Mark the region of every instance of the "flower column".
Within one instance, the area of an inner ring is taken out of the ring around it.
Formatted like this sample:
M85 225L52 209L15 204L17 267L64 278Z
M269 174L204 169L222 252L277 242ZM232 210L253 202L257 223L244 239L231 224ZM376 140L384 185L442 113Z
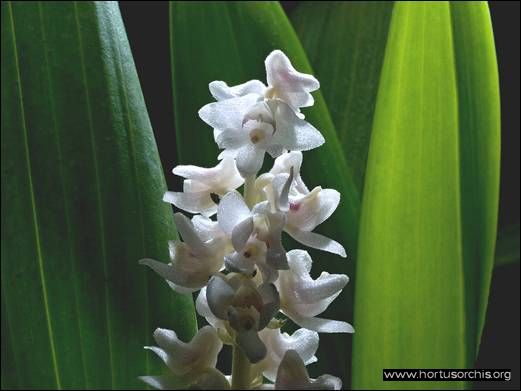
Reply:
M139 261L155 270L176 291L182 293L200 291L196 303L197 312L210 324L200 329L190 343L182 343L173 331L157 329L154 335L159 347L147 347L159 356L171 370L171 375L141 377L144 382L158 389L173 389L191 387L210 389L251 389L259 387L277 389L307 388L340 389L341 380L327 374L315 379L309 378L305 365L317 361L318 332L355 332L347 322L317 318L340 293L348 281L348 276L323 273L315 280L309 276L313 260L305 250L285 251L281 234L285 232L304 245L346 257L342 244L312 231L335 211L341 196L336 190L316 187L310 191L300 176L302 152L321 146L325 142L320 132L305 120L300 109L314 104L311 92L319 89L319 83L313 76L297 72L283 52L275 49L266 59L267 86L257 79L232 87L221 81L210 82L209 89L216 101L205 106L199 112L200 118L213 128L215 142L222 151L217 158L221 161L214 167L178 166L173 170L174 174L184 177L183 192L167 192L163 200L195 215L190 219L178 212L173 216L183 241L170 242L171 263L167 264L149 259ZM226 376L215 368L217 356L224 343L233 346L232 376ZM286 317L303 327L291 335L280 332ZM270 171L259 175L266 153L276 160ZM243 194L237 191L243 185Z

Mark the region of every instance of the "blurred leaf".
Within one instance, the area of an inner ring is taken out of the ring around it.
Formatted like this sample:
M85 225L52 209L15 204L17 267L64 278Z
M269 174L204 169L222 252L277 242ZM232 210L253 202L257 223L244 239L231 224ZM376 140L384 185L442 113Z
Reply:
M508 226L503 229L498 233L498 237L496 247L495 266L499 266L516 262L519 262L520 258L520 227L518 223L514 225Z
M152 360L141 347L150 343L153 330L158 326L175 328L184 339L193 335L195 324L191 297L173 295L159 278L136 263L144 255L167 260L167 240L175 237L170 208L160 201L165 187L155 143L117 3L113 2L2 2L2 239L1 277L2 281L2 388L117 388L142 387L136 376L161 373L159 360Z
M353 168L354 177L358 190L362 193L368 150L380 75L392 12L393 2L366 1L342 2L307 1L300 3L291 15L291 19L320 82L322 91L340 139L349 166Z
M428 383L388 383L380 381L382 368L455 368L472 367L480 334L488 294L496 228L499 160L499 103L497 71L490 20L486 4L399 2L394 6L378 94L367 167L361 219L357 273L354 356L353 361L353 388L427 387ZM452 388L463 384L437 382L431 386Z
M213 139L212 130L198 118L197 112L204 104L214 101L208 91L208 83L214 80L223 80L232 85L252 79L265 80L264 58L274 49L282 49L288 56L299 71L313 73L298 39L280 5L276 2L171 2L171 39L175 119L176 133L180 163L212 166L216 164L218 151ZM307 120L319 129L327 140L324 146L304 154L303 178L310 187L319 186L336 188L342 195L342 202L332 218L319 227L321 232L343 243L352 259L356 250L359 204L358 194L321 93L314 93L316 103L314 107L304 111ZM322 352L329 352L329 359L323 355L315 369L327 367L345 369L345 361L350 355L350 336L321 337ZM352 275L354 263L317 251L310 251L316 263L315 269L346 273ZM352 285L350 285L333 305L329 316L350 321L352 312Z

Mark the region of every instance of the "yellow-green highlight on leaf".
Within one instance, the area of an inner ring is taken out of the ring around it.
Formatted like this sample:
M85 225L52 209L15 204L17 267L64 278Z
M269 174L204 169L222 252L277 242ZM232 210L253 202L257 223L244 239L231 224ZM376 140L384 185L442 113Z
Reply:
M192 297L173 294L164 282L136 262L145 256L168 260L167 241L176 237L170 208L161 201L165 184L155 142L117 2L82 2L2 2L2 64L1 83L2 105L1 135L2 205L1 270L2 334L2 388L40 389L141 388L137 375L159 374L163 366L144 352L143 346L151 343L153 330L158 326L173 328L186 340L196 331Z
M384 388L447 388L462 387L463 383L447 382L382 382L382 368L464 368L469 364L466 358L465 284L464 279L460 193L461 189L458 104L457 85L450 8L447 2L397 2L394 7L379 87L367 166L360 228L354 325L356 329L353 353L353 388L369 389Z
M328 1L301 1L291 15L291 19L315 72L321 83L321 88L349 165L353 169L354 179L358 189L362 194L371 131L381 70L393 5L392 1L354 1L350 2Z
M244 82L251 79L265 79L264 60L273 49L281 49L287 54L298 71L313 73L298 38L278 2L170 2L170 24L175 126L180 164L216 165L218 150L214 142L211 129L198 118L197 112L203 105L212 101L207 84L214 80L222 80L231 85ZM326 140L326 145L304 154L303 178L310 187L318 185L337 189L342 196L339 208L328 221L319 227L320 232L341 242L347 249L349 260L310 251L316 265L314 269L345 273L353 277L354 257L356 252L359 206L359 195L353 181L351 173L323 98L320 91L314 94L315 106L304 111L307 120L321 131ZM323 357L315 367L317 371L333 366L343 377L350 354L350 335L338 339L338 335L321 338L321 350L318 354ZM352 316L352 282L325 315L349 321Z

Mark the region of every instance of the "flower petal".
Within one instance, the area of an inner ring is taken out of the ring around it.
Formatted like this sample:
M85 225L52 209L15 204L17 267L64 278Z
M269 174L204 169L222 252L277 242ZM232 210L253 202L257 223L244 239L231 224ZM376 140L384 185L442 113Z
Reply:
M286 351L291 349L296 351L306 365L317 361L315 354L318 348L319 342L319 337L317 332L302 328L297 330L291 335L282 332L278 329L265 328L258 334L267 347L268 352L267 356L259 365L265 377L271 381L275 382L278 367Z
M341 389L342 383L340 379L330 375L323 375L316 379L310 379L304 363L298 353L294 350L288 350L285 354L280 364L277 374L275 385L275 390L337 390Z
M321 133L313 126L305 120L297 117L292 109L288 105L281 101L270 101L268 104L272 109L276 126L276 130L273 136L272 143L280 145L289 150L305 151L313 149L323 144L325 140Z
M345 287L349 280L348 276L341 274L330 274L326 272L322 272L320 276L316 280L312 280L308 275L304 283L313 289L302 289L299 293L299 299L305 302L311 302L319 300L323 300L328 298L342 290Z
M214 131L214 138L217 145L220 149L226 149L221 154L222 158L234 158L237 154L237 149L250 142L250 140L247 133L240 128L235 130L226 130L222 131L217 134Z
M276 315L280 308L280 298L277 290L274 284L270 283L263 283L258 287L258 291L262 298L263 307L262 308L259 315L260 315L259 319L258 330L261 330L265 328L273 317Z
M233 247L237 251L241 251L250 237L254 229L253 217L251 215L234 226L231 237Z
M274 177L272 182L273 190L275 194L275 204L276 209L283 212L287 212L289 209L289 199L288 197L290 188L293 182L293 168L290 168L290 174L279 174Z
M193 292L199 289L207 283L204 279L200 280L198 274L194 275L187 273L181 273L171 264L167 264L151 259L146 258L139 261L139 264L144 265L149 267L164 279L173 283L170 287L180 293ZM182 289L177 289L179 287Z
M221 229L217 221L212 220L205 216L200 215L196 215L191 218L195 230L198 236L202 241L206 242L212 239L222 237L226 234L221 230Z
M166 191L163 197L163 201L174 205L178 208L182 209L190 213L200 213L208 217L216 213L217 209L217 205L212 201L209 191L188 193L182 192L176 192Z
M207 368L192 382L188 385L187 389L203 390L230 390L230 384L224 374L214 368Z
M202 120L212 127L221 130L238 130L242 129L243 120L246 114L253 105L259 100L259 96L255 94L248 94L241 97L224 100L208 104L203 107L199 110L199 115Z
M288 215L288 225L292 226L304 231L311 231L331 216L338 206L340 199L340 193L333 189L323 189L319 187L315 187L311 192L302 197L295 197L291 199L293 207Z
M223 326L223 321L217 318L211 311L208 304L206 296L206 287L203 287L199 293L196 300L196 310L199 315L205 318L210 325L217 329Z
M257 173L261 168L264 160L265 150L257 147L253 144L247 144L237 149L236 161L237 167L240 173L244 177L246 177L257 174Z
M190 294L196 291L197 291L198 288L187 288L180 285L178 285L168 280L166 280L167 283L171 289L178 293L183 294Z
M251 93L261 95L263 95L267 87L261 81L257 80L251 80L241 84L232 87L228 86L226 82L222 81L213 81L209 84L209 88L210 92L214 98L218 101L234 98L246 95Z
M286 314L297 324L300 326L310 330L313 330L320 333L354 333L354 328L348 323L343 321L324 319L323 318L311 317L308 318L299 316L294 314Z
M339 243L331 239L317 233L299 230L294 228L290 229L286 228L285 231L292 237L299 242L309 247L329 252L335 254L339 255L345 258L347 257L344 247Z
M222 198L219 204L217 214L217 219L221 228L226 234L231 235L234 227L239 223L249 217L250 217L250 211L243 198L237 191L230 191Z
M191 220L181 213L174 213L174 221L177 229L179 233L184 241L190 248L195 255L209 255L209 250L203 241L199 238Z
M230 255L225 256L225 266L228 271L233 272L237 272L248 275L252 275L255 270L255 263L249 258L243 256L242 252L235 252Z
M217 318L226 320L228 317L228 309L235 295L235 290L224 278L219 275L214 275L210 280L207 286L206 293L207 302L210 309Z
M229 190L235 189L243 184L244 180L240 175L237 169L233 158L228 157L221 160L216 166L209 168L200 167L191 165L181 165L177 166L172 170L175 175L181 176L201 184L199 187L201 190L205 189L211 192L223 193Z
M330 274L324 271L318 279L313 280L309 274L311 266L311 258L307 252L302 250L293 250L288 253L288 262L290 270L280 272L279 277L276 283L280 297L282 311L296 323L304 327L324 332L349 332L348 324L344 322L332 321L312 318L323 312L340 293L348 281L348 277L341 274Z
M293 168L295 176L299 175L302 163L303 156L301 151L291 151L283 154L276 158L272 168L269 172L274 175L285 173L289 173L290 168Z
M210 326L205 326L199 330L189 343L185 343L178 339L176 333L172 330L157 328L154 333L154 338L159 347L154 346L145 348L154 352L160 357L175 375L184 375L190 373L196 373L208 367L215 367L217 360L217 356L223 345L217 334L216 330Z
M308 372L302 359L296 351L291 349L286 351L280 363L277 373L275 384L275 389L280 390L307 389L311 389L310 385Z
M295 108L312 106L314 102L313 97L308 93L318 89L320 85L317 79L311 75L297 72L286 55L281 50L275 50L267 56L265 62L268 85L274 90L276 97L283 100Z
M267 352L266 347L259 337L257 329L250 319L246 322L243 319L245 311L241 309L237 309L233 307L229 307L228 315L231 327L237 331L236 342L247 357L251 363L257 363L265 357Z
M162 390L173 390L185 388L186 384L177 376L170 374L169 375L157 376L140 376L139 379L149 386L155 389Z
M236 339L237 344L238 344L248 358L251 363L256 363L263 359L266 355L266 348L260 339L256 330L252 329L243 332L239 332Z

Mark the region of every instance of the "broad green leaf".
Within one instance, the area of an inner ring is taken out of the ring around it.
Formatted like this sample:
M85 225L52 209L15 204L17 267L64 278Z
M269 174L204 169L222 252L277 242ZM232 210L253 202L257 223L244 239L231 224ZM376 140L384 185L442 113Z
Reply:
M304 52L296 35L279 4L274 2L172 2L170 10L172 64L176 136L178 144L178 155L182 164L216 165L218 150L213 140L211 129L198 118L197 112L205 104L213 100L208 91L208 83L214 80L223 80L230 84L240 83L252 79L265 79L264 59L274 49L283 49L299 71L312 73ZM303 178L310 187L318 185L337 189L342 195L341 204L331 219L320 227L319 231L342 242L346 247L350 260L343 260L337 257L315 251L310 251L316 263L314 270L346 273L352 276L353 266L352 260L356 251L359 199L352 177L322 96L320 92L315 93L315 107L304 111L307 119L321 131L327 141L324 146L304 154ZM350 336L337 336L321 338L324 355L330 354L329 366L337 366L343 370L350 351ZM352 283L332 306L336 311L324 315L350 321L352 310ZM328 363L328 358L324 357L318 365Z
M475 342L479 343L487 302L496 230L499 162L499 101L497 69L490 18L486 3L454 2L451 6L451 16L457 85L460 160L463 256L464 260L466 333L466 348L470 363L477 353ZM322 82L323 91L349 162L355 169L357 184L363 187L363 171L365 167L365 156L369 143L381 65L388 38L392 2L304 2L299 5L292 16L298 33Z
M469 281L483 266L483 259L474 259L473 269L468 261L466 246L476 245L468 235L467 206L466 179L474 174L467 160L470 153L478 153L473 147L460 144L480 131L495 134L498 130L494 122L480 128L472 125L472 105L459 89L464 86L473 92L469 77L461 78L459 63L462 59L459 39L453 40L451 8L448 3L403 2L395 4L380 82L368 161L362 212L357 270L356 317L357 334L354 341L353 388L427 387L455 387L457 383L386 383L381 380L381 368L457 368L473 366L476 331L478 327L473 302L488 285L469 286ZM493 93L479 97L482 111L495 104ZM477 203L487 209L487 215L497 213L497 203ZM473 191L482 193L489 190L474 184ZM475 57L475 67L490 66ZM474 224L485 223L475 216ZM482 186L493 186L498 184L488 183Z
M143 345L150 344L152 331L158 326L174 328L186 339L194 332L195 322L191 297L173 295L164 282L136 262L144 256L167 260L167 240L175 237L170 208L160 201L165 185L155 143L117 3L110 2L2 2L2 126L2 238L1 273L2 293L2 388L119 388L142 387L136 376L160 373L162 365L143 350Z
M450 2L452 20L457 78L457 87L459 103L461 199L463 246L467 327L468 337L473 340L468 342L468 351L470 363L476 357L485 320L491 277L494 263L499 193L500 144L500 112L498 71L490 13L486 2Z
M501 230L498 234L496 249L495 262L495 266L499 266L516 262L519 262L520 258L520 227L518 223L514 225L508 226Z
M392 12L393 2L387 1L337 2L312 1L300 3L291 15L291 19L317 76L321 82L321 88L326 102L340 139L348 164L352 167L357 187L362 194L368 150L380 75Z

